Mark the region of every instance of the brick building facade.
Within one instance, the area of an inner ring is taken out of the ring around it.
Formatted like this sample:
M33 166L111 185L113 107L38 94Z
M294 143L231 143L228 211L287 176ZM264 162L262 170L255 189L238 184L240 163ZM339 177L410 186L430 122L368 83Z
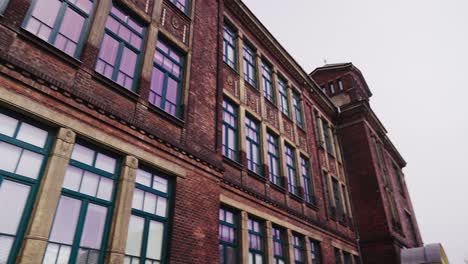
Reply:
M10 0L0 2L0 197L0 263L346 263L385 263L397 263L398 248L419 245L421 241L407 192L400 170L406 164L385 136L385 131L366 103L370 93L345 103L339 103L336 96L320 90L319 86L292 58L242 2L235 0ZM317 83L337 77L331 69L322 68ZM374 141L384 149L379 157L370 146ZM387 182L386 178L393 167L397 175ZM353 80L366 87L361 74ZM383 252L369 257L366 252ZM375 200L377 204L366 204L369 199ZM356 70L344 69L352 75Z

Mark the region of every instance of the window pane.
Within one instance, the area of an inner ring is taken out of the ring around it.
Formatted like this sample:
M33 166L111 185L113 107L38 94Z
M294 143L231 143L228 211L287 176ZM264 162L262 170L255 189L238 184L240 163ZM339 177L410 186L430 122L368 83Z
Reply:
M100 249L101 247L102 238L105 226L107 212L107 208L93 204L89 204L84 225L81 241L81 246L96 249Z
M135 71L135 68L137 60L137 54L129 49L125 47L123 52L120 70L130 76L133 76Z
M99 187L98 191L97 198L103 199L109 201L110 201L112 197L113 187L113 182L112 180L105 177L100 177Z
M30 125L26 123L22 123L17 136L17 139L23 141L41 148L43 148L45 144L47 138L47 134L48 134L46 131Z
M15 119L6 115L0 113L0 125L1 123L0 130L0 134L3 134L10 137L14 137L13 136L18 123L18 120Z
M144 208L142 209L146 212L153 214L155 213L157 198L157 196L153 194L149 193L145 193L144 204Z
M165 179L155 175L153 181L153 188L156 190L166 193L168 192L168 183L167 179Z
M7 263L7 261L11 248L12 245L14 241L14 238L0 235L0 263Z
M19 223L21 219L26 202L29 195L30 188L29 186L7 180L4 180L0 186L0 205L2 205L2 217L0 217L0 233L15 235L18 228Z
M75 43L77 43L81 34L83 27L85 19L71 8L67 8L65 12L63 20L59 32Z
M75 144L72 154L71 159L78 161L91 166L93 165L94 157L94 151L88 148L78 144Z
M0 169L3 170L10 172L15 172L16 167L21 154L22 149L13 145L3 142L0 141L0 154L2 158L0 160Z
M93 4L91 0L77 0L75 4L76 5L84 11L88 13L91 11Z
M144 227L144 220L143 218L132 215L130 219L128 233L126 248L125 253L134 256L140 256Z
M57 244L53 244L49 243L47 246L44 258L42 264L55 264L55 262L59 253L59 248L61 247Z
M110 173L115 173L116 161L115 159L103 154L99 153L98 152L96 159L95 167L102 170L106 171Z
M162 243L163 234L164 230L164 226L163 224L159 222L152 221L150 222L148 238L147 253L147 257L150 258L154 259L159 260L161 259Z
M144 195L144 191L138 190L140 189L135 189L134 192L133 197L132 208L140 210L142 210L143 206Z
M118 41L109 36L110 35L105 34L101 45L100 51L99 58L112 65L114 65L118 50L119 46L119 45Z
M79 191L81 180L83 174L83 170L73 166L68 166L65 176L63 186L63 188L69 189L75 191Z
M157 206L156 215L166 217L167 213L167 199L162 197L158 197L157 202Z
M151 173L145 171L140 169L138 169L136 178L136 182L145 186L150 187L151 187Z
M81 201L71 198L65 196L61 196L54 220L49 240L55 242L68 244L72 244L74 236L79 215L81 206Z
M23 154L22 155L16 171L17 174L25 176L33 179L37 179L38 176L40 171L43 159L43 156L39 154L27 150L23 150Z
M85 170L83 177L80 189L80 192L91 196L96 196L97 192L97 189L99 181L99 176L93 173L86 171Z

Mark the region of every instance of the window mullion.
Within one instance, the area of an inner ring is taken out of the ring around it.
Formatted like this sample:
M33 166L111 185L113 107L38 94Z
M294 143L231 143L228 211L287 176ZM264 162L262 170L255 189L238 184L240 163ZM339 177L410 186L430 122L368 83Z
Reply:
M150 221L148 217L144 217L144 221L145 221L144 225L143 236L141 245L141 249L140 254L141 252L140 259L140 263L146 261L147 247L147 245L149 237L149 227Z
M88 201L84 200L81 200L82 204L81 205L79 216L77 223L77 228L75 231L75 235L73 241L69 261L73 263L76 260L80 245L82 233L83 232L84 224L86 217L87 210L88 206Z
M166 98L167 94L168 82L169 76L167 72L165 72L164 75L163 87L161 97L161 109L165 110L165 107L167 99Z
M117 82L118 72L119 74L121 61L123 54L123 52L125 45L122 41L119 41L119 46L115 63L114 65L115 65L112 76L112 81L113 79L116 83Z
M49 38L48 42L54 45L55 41L59 31L61 25L63 21L64 15L67 8L67 2L63 1L59 10L56 18L51 32Z

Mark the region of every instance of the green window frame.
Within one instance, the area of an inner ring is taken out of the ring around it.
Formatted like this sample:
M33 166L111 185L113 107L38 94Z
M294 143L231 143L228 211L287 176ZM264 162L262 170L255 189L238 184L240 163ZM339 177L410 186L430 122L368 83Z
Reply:
M47 42L67 54L76 58L80 57L90 25L90 20L95 8L95 1L89 0L80 0L76 1L66 0L33 0L22 26L26 30ZM49 9L45 13L43 9ZM50 17L54 11L54 17Z
M303 128L304 126L303 116L301 102L301 98L299 94L295 92L293 92L293 108L294 108L296 124L300 127Z
M230 209L224 208L220 208L219 213L219 248L220 264L238 264L239 254L238 249L239 245L238 232L238 222L236 213Z
M331 155L334 156L332 140L330 133L330 128L327 122L323 122L323 128L325 143L324 141L327 152Z
M301 236L297 234L293 234L293 248L294 260L294 264L305 264L305 254L304 238Z
M306 202L315 205L315 201L314 188L313 183L311 177L310 163L309 159L308 159L303 156L301 156L301 175L303 180L304 190L304 198Z
M344 211L343 202L341 198L341 194L338 180L333 177L332 178L333 197L335 202L337 213L337 218L340 223L344 223L345 219L345 215Z
M249 248L249 264L265 264L265 259L264 230L264 225L259 221L255 219L249 218L248 221L248 226Z
M342 261L341 250L337 248L334 248L335 262L337 264L343 264Z
M260 123L256 121L249 116L246 116L245 126L246 130L246 148L247 164L247 168L251 171L259 175L263 174L262 173L262 162L261 155L260 132Z
M223 30L223 59L225 63L235 70L237 70L237 33L233 27L227 23L225 22Z
M287 144L285 144L285 148L286 164L287 168L289 192L295 195L299 195L299 187L298 183L296 165L296 157L295 152L293 148Z
M2 157L0 161L0 209L8 214L3 214L0 224L0 263L14 263L17 256L20 250L37 194L39 187L39 183L42 178L52 143L53 135L48 128L34 123L19 115L5 111L0 108L0 156Z
M133 193L132 212L128 232L125 254L124 264L135 264L139 263L154 264L162 264L166 263L167 250L169 227L169 219L171 204L171 198L173 190L172 183L169 177L161 172L149 169L145 167L140 167L137 172L134 194Z
M311 250L311 254L312 264L320 264L322 263L322 259L321 244L319 241L312 239L310 239Z
M185 56L176 49L173 45L169 45L166 41L158 40L158 41L153 62L153 67L150 92L148 101L166 112L172 115L180 118L182 113L182 95L184 75L185 60Z
M223 155L228 158L237 162L239 160L238 135L238 108L228 101L224 99L223 104L223 134L222 132L223 140Z
M281 165L280 156L279 141L278 136L274 135L272 132L268 131L267 134L267 154L269 169L269 175L270 181L274 184L282 187L284 186L283 179L281 171Z
M100 49L95 68L95 71L128 90L136 92L137 88L143 54L144 42L146 32L146 28L136 20L129 14L113 5L107 18L106 25L102 39Z
M244 80L251 85L256 88L257 86L257 74L256 57L256 53L254 48L248 44L244 43L243 51L244 71Z
M290 117L290 109L288 97L288 87L287 80L286 82L283 78L279 77L278 80L278 85L280 100L279 99L280 107L281 111L287 116Z
M267 100L274 104L275 104L274 84L273 83L273 71L272 66L268 63L264 61L262 61L262 66L261 64L262 72L262 79L264 96Z
M49 235L47 247L42 262L44 264L55 263L59 261L71 263L86 263L91 264L103 263L106 250L114 205L114 201L120 168L120 159L115 155L100 149L89 143L78 140L74 146L64 179L59 203L55 213L53 224Z
M283 264L287 263L287 255L288 249L286 241L286 231L283 229L279 227L275 226L272 227L273 235L273 248L274 264Z
M182 11L184 14L189 15L190 10L190 6L191 2L190 0L170 0L171 3L175 5L178 9Z

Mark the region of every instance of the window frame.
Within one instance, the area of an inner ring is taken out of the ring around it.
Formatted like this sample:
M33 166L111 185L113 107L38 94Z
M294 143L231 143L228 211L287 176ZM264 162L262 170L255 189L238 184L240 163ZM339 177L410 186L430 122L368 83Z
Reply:
M224 98L223 101L223 117L225 113L226 113L235 119L235 127L225 121L224 118L222 119L223 129L222 135L223 139L222 144L222 150L223 156L238 163L239 159L239 108L228 99ZM227 129L232 129L234 133L234 144L236 149L230 151L234 151L232 159L229 155L229 134ZM224 105L225 103L229 105L233 108L234 112L230 112Z
M299 191L300 187L298 183L296 163L296 156L295 149L291 146L289 144L285 143L285 151L284 151L286 158L286 166L288 177L288 189L291 194L298 196L300 195ZM288 163L288 157L292 160L292 164ZM294 179L295 184L291 184L293 179ZM290 154L287 153L290 152Z
M310 238L309 241L310 241L311 249L311 264L321 264L322 262L322 255L321 242L317 240Z
M336 213L338 222L344 224L345 222L345 208L343 204L343 200L342 200L340 184L339 180L334 177L332 177L332 178L333 198L335 203L336 209Z
M276 104L275 87L273 77L274 70L272 65L268 62L264 60L262 60L261 65L261 73L263 90L263 94L266 99L270 102L275 105ZM267 73L268 75L264 74Z
M264 264L266 261L266 256L265 229L265 224L263 223L258 219L253 217L249 217L248 219L249 223L250 221L258 223L260 231L259 232L252 230L248 227L248 247L249 257L250 259L250 254L253 254L254 258L253 257L254 263L251 264ZM251 242L250 239L251 235L259 238L261 242L262 250L258 250L250 247ZM262 263L256 263L256 259L255 256L259 254L262 258Z
M281 112L285 114L286 116L290 117L291 115L290 107L289 103L288 88L288 82L283 78L279 76L278 79L278 84L279 100Z
M284 187L284 185L282 173L282 167L280 155L281 152L279 142L279 137L271 132L272 131L267 131L267 154L269 170L269 178L272 183L278 186L283 187ZM272 174L272 167L274 162L272 161L276 161L277 170L279 175L276 175ZM271 146L275 149L276 153L271 152L270 150L270 146Z
M237 51L238 43L238 35L237 31L233 25L229 22L228 21L224 21L223 30L223 62L236 71L237 71L238 67L238 57L237 59L238 53L238 49ZM232 49L234 61L230 61L228 54L228 48ZM227 34L233 39L233 43L231 43L226 39L225 34Z
M327 153L334 157L333 139L331 133L331 128L327 122L326 121L322 121L323 131L324 136L325 146Z
M274 225L272 227L272 231L273 251L273 256L275 264L279 264L281 260L283 263L287 263L288 253L288 249L286 235L287 235L285 229L282 228ZM276 254L274 249L275 245L275 243L279 243L281 247L282 252L282 256ZM279 231L279 238L276 234L275 230Z
M59 50L68 56L78 59L81 57L83 49L87 39L89 31L91 27L91 18L94 17L94 13L96 8L96 0L92 0L92 7L88 14L75 5L68 0L60 0L61 4L59 10L55 19L54 24L49 37L48 40L44 40L35 34L26 29L28 23L32 16L32 13L36 6L39 0L32 0L27 12L21 26L24 30L52 46L56 49ZM70 8L84 18L83 27L81 30L80 36L73 56L60 49L53 44L55 41L59 32L64 19L65 13L68 8ZM0 17L3 13L0 7ZM5 9L8 4L8 0L4 7Z
M294 91L292 92L293 96L293 105L295 117L296 125L300 127L300 128L304 128L304 121L302 104L301 95Z
M239 234L239 217L237 212L236 211L226 207L222 206L221 206L219 210L223 210L224 214L224 218L226 218L226 212L230 212L233 216L233 223L229 223L225 221L219 219L218 223L219 227L222 225L233 229L234 238L234 242L230 243L225 241L218 238L218 246L222 246L222 249L224 252L223 256L226 256L226 248L229 247L233 248L233 249L235 253L236 259L239 259L240 252L239 247L240 243ZM221 263L225 264L225 261Z
M242 56L244 65L243 73L244 77L244 80L255 88L258 89L257 78L258 74L257 63L257 59L256 50L252 45L248 43L244 40ZM247 59L246 54L247 53L253 58L253 62L251 62ZM253 75L255 76L250 76L248 69L250 68L254 69L253 70Z
M304 237L298 234L293 233L292 235L293 245L293 250L294 264L304 264L306 263L305 244ZM299 251L303 260L303 261L296 260L296 250ZM296 245L296 238L298 243Z
M49 155L54 141L55 133L52 129L21 115L11 111L0 108L0 113L17 120L18 122L16 125L14 133L12 137L0 133L0 141L44 156L36 179L31 178L3 170L0 169L0 187L5 180L31 187L20 217L15 235L0 233L0 236L14 237L14 239L7 257L7 263L15 260L19 253L26 233L35 202L46 167L49 161ZM48 134L43 148L38 147L26 142L20 140L16 138L23 123L39 128L47 132Z
M307 158L302 155L300 156L301 170L301 176L303 181L304 191L304 198L307 203L314 205L316 204L314 186L311 173L311 168L310 159Z
M252 172L258 175L262 175L263 172L262 167L263 163L262 158L261 133L261 124L251 116L248 114L246 114L245 119L245 123L246 135L245 140L246 138L246 151L247 169ZM257 142L255 142L255 139L250 138L248 131L250 130L255 133ZM257 156L255 157L253 150L256 146L257 150ZM254 158L257 158L258 163L254 162ZM251 123L255 124L256 128L252 127ZM248 148L251 156L249 157L247 150Z

